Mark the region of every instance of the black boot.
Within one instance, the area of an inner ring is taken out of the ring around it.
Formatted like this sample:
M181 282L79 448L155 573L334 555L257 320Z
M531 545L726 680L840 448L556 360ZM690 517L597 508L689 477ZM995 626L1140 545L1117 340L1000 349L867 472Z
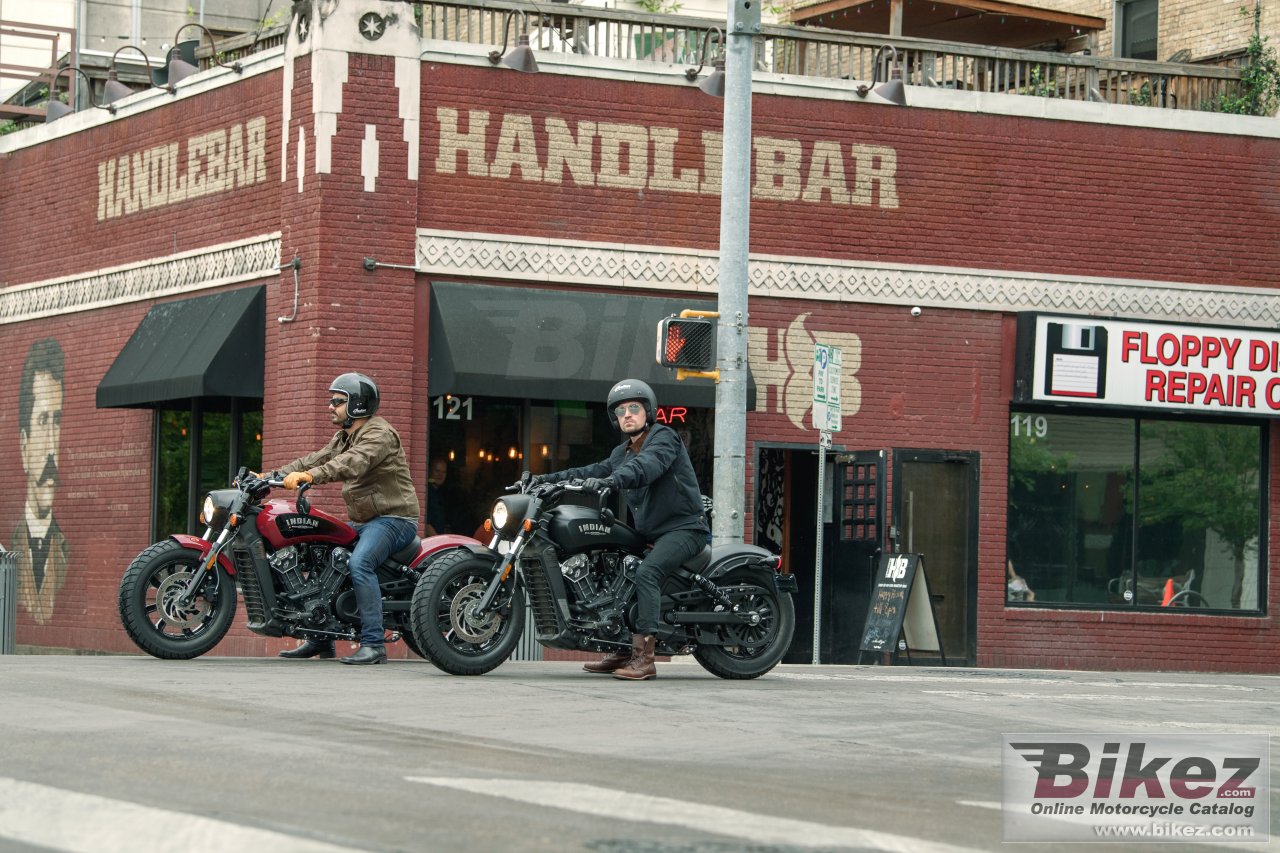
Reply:
M345 664L370 665L384 663L387 659L384 645L362 645L353 655L341 658L341 662Z
M335 649L333 640L322 640L306 639L294 649L278 652L279 657L291 659L303 659L317 657L323 659L331 659L335 657Z

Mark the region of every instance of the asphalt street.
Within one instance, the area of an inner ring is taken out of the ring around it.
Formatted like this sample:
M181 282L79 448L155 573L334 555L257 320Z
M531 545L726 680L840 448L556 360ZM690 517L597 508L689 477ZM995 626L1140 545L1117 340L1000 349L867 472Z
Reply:
M1278 733L1280 694L1276 677L1213 674L1119 673L883 667L782 666L758 681L722 682L691 663L660 664L658 681L636 684L582 673L578 664L510 662L486 676L457 679L417 660L354 668L331 661L219 658L170 663L141 656L22 656L0 657L0 851L300 851L589 851L595 853L784 853L837 850L961 851L1002 849L1000 735L1013 732ZM1038 844L1046 850L1152 850L1150 843ZM1280 849L1272 843L1160 845L1160 849ZM1272 837L1279 834L1275 793L1269 799ZM1270 791L1280 790L1280 771L1271 766Z

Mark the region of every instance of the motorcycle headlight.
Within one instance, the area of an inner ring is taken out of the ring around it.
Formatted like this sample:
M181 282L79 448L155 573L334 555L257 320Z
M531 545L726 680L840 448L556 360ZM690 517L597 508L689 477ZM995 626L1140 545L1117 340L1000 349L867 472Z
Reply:
M500 500L494 503L491 513L491 519L496 531L502 532L506 526L510 518L510 514L509 509L504 501Z
M226 524L230 515L232 506L239 493L234 489L225 489L211 492L207 494L202 506L201 518L205 525L215 530L221 530Z

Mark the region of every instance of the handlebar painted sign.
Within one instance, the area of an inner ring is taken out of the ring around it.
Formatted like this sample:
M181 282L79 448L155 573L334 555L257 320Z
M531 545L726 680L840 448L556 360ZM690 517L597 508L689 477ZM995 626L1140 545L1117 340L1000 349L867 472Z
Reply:
M1024 314L1019 318L1017 390L1018 402L1044 401L1115 407L1192 411L1207 414L1240 414L1280 417L1280 335L1267 330L1152 323L1139 321Z

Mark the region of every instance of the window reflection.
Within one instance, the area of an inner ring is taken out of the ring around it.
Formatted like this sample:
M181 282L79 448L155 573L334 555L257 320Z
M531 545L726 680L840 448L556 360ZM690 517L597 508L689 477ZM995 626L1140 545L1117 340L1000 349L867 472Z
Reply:
M1016 412L1011 415L1008 511L1009 584L1020 578L1018 594L1009 593L1009 600L1036 604L1129 606L1257 611L1259 607L1259 539L1262 528L1262 429L1254 425L1096 417ZM1035 595L1029 600L1023 586Z

